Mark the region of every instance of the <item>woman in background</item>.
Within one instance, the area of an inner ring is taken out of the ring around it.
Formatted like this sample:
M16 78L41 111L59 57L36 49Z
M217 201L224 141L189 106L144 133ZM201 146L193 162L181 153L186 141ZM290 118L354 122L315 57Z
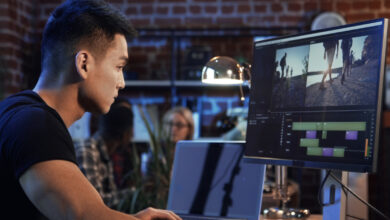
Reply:
M192 140L194 133L194 122L191 110L184 107L178 106L171 109L164 114L163 119L163 135L164 139L169 143L176 145L177 142L181 140Z
M162 135L160 140L158 146L161 147L161 151L154 151L156 152L149 151L146 156L142 158L142 162L144 165L143 171L145 176L150 176L151 172L152 174L154 172L150 170L154 167L152 164L158 162L152 158L158 158L162 164L167 164L169 168L172 165L175 152L175 147L177 142L181 140L192 140L194 133L194 122L191 110L185 107L177 106L169 110L164 114L162 122Z
M175 147L177 142L181 140L189 140L193 139L194 131L194 122L191 111L187 108L183 107L174 107L166 112L163 117L162 124L162 135L161 139L155 148L155 151L149 151L144 158L142 156L142 162L144 166L143 170L145 179L145 185L150 185L159 188L163 198L167 199L172 165L175 153ZM156 182L161 182L159 186L155 185ZM163 171L165 166L166 171ZM159 146L161 150L158 150Z

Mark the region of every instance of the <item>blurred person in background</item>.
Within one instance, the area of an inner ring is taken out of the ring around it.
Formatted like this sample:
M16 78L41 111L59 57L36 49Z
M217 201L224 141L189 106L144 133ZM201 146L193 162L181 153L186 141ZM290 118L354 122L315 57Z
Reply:
M169 110L164 114L163 119L163 136L165 140L175 145L178 141L183 140L192 140L194 135L194 122L192 112L187 108L178 106Z
M150 177L153 173L152 168L154 163L158 163L152 158L159 158L160 163L167 165L171 167L174 158L175 150L176 143L181 140L192 140L194 135L194 124L193 115L190 109L180 106L176 106L169 110L163 115L162 124L162 136L158 143L159 147L161 148L161 152L153 152L151 150L142 158L142 162L144 167L144 175Z
M128 189L119 190L118 185L115 181L115 176L122 175L121 171L115 175L114 166L115 162L120 162L126 160L131 160L131 158L120 158L120 161L112 161L114 154L117 158L119 156L117 152L128 146L133 134L133 114L130 103L123 99L117 98L115 102L113 103L109 112L105 115L99 117L97 132L90 138L85 140L78 140L74 142L76 153L76 157L80 168L83 173L100 194L105 204L112 208L116 208L121 199L126 196L127 193L130 193Z

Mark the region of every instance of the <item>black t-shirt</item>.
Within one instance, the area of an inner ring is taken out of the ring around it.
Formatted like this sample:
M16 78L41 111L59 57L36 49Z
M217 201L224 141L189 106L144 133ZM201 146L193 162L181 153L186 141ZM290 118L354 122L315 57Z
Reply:
M0 219L8 215L13 219L46 219L32 204L25 194L19 183L19 178L28 168L37 163L50 160L65 160L70 161L76 164L75 150L69 133L64 123L58 113L44 102L39 95L32 91L25 91L11 96L0 103L0 211Z

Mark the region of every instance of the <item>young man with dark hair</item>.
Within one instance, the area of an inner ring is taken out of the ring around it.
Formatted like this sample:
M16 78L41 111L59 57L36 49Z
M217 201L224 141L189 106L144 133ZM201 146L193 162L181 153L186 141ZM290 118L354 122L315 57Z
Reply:
M123 68L128 60L128 54L126 37L131 37L135 32L122 16L103 1L83 0L68 0L56 9L50 17L45 27L42 43L42 71L37 84L33 91L25 91L12 96L3 101L0 106L0 199L1 215L16 219L151 219L155 218L172 219L181 219L171 212L149 208L134 215L129 215L115 211L106 206L98 193L85 177L77 166L74 147L67 128L86 112L107 113L119 90L124 87Z

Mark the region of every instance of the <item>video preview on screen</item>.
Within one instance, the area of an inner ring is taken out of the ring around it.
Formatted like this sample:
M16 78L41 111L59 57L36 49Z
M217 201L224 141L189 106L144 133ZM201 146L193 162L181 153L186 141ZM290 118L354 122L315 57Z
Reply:
M341 39L331 39L313 44L282 48L277 49L275 57L272 96L272 109L283 109L293 107L345 106L352 105L374 105L377 90L379 54L380 46L375 40L379 36L371 35L363 35L365 36L349 37L347 36Z

